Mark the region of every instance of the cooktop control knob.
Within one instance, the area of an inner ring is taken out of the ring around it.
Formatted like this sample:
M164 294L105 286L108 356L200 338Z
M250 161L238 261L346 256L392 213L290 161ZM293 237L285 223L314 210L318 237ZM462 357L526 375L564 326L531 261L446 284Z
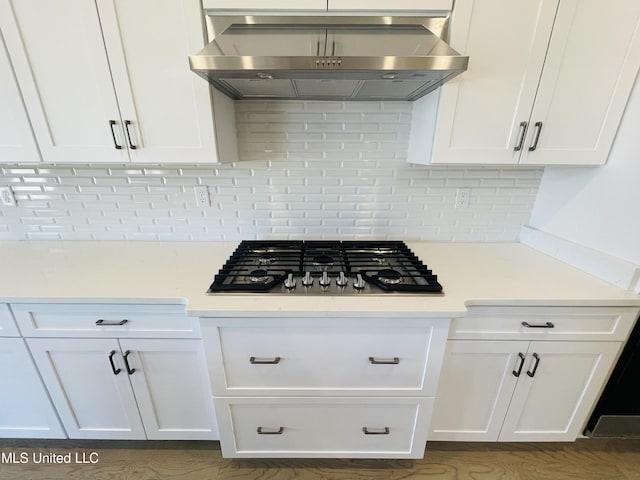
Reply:
M293 277L293 273L289 273L287 277L284 282L284 286L288 289L294 289L296 286L296 282L294 278Z
M347 285L348 281L344 273L344 272L341 271L338 276L336 280L336 284L341 287L343 287Z
M330 281L327 271L323 272L319 282L321 286L326 287L330 285Z
M306 287L313 285L313 279L310 272L308 271L307 271L302 279L302 284Z
M356 277L356 279L353 283L353 287L356 289L364 289L366 285L366 283L361 274L359 272Z

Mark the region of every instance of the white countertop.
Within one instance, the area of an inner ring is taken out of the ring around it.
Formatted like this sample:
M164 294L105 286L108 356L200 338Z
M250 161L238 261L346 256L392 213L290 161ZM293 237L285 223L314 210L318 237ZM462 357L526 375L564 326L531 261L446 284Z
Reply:
M524 245L513 243L495 244L475 243L471 244L406 242L416 255L434 271L444 288L444 295L316 296L290 295L205 295L214 276L240 242L1 242L0 247L0 302L77 302L185 304L188 311L195 315L240 316L258 312L281 316L350 316L366 312L368 316L438 316L464 313L468 305L626 306L640 306L640 295L618 288Z

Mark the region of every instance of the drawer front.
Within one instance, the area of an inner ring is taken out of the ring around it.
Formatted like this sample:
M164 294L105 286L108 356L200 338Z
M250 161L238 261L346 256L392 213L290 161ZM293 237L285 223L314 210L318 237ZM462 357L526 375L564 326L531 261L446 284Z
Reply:
M338 391L350 394L366 394L370 392L380 395L412 394L430 396L435 394L446 337L446 325L438 331L431 328L299 328L293 327L247 328L223 327L217 329L219 351L225 376L214 375L213 394L272 395L292 394L311 395L331 395ZM209 343L205 332L205 344Z
M199 322L197 318L186 317L184 311L181 315L175 306L157 306L93 304L81 305L57 304L15 304L11 306L22 334L26 337L79 337L118 338L200 338Z
M20 333L14 320L8 305L0 304L0 337L19 337Z
M228 398L215 398L215 408L221 433L221 443L224 457L331 457L422 458L433 406L433 398L285 398Z
M581 307L577 308L528 307L514 308L471 307L467 316L453 319L449 335L449 339L540 340L616 341L625 341L636 320L638 313L636 308Z

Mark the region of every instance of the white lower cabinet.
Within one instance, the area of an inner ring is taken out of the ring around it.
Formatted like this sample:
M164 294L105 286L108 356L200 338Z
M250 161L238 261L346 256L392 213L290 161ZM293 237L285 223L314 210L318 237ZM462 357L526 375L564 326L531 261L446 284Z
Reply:
M224 457L393 458L422 458L424 451L449 325L449 319L369 319L357 318L339 319L327 317L286 319L202 318L201 325L209 369L222 450Z
M66 434L62 427L27 348L22 338L0 338L0 390L0 438L66 438Z
M581 431L638 313L635 308L482 308L471 309L468 317L454 319L443 362L429 440L454 441L574 441ZM474 335L486 339L473 339ZM580 317L584 323L580 329Z
M218 436L215 430L202 346L200 340L97 339L29 338L27 342L62 421L70 438L105 439L214 439Z

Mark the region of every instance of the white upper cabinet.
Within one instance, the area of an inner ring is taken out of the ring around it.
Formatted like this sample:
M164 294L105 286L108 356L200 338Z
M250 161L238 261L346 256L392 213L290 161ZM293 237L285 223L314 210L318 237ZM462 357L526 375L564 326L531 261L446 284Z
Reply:
M458 0L452 21L450 44L458 51L470 57L469 70L441 88L438 120L430 163L451 164L561 164L592 165L605 163L640 63L640 37L637 33L640 17L640 3L635 0L615 0L604 5L598 0L529 0L518 2L503 0ZM426 163L428 159L420 160L414 151L412 162Z
M25 110L21 94L15 79L14 73L1 34L0 35L0 92L3 92L0 96L0 162L40 162L40 157L28 117Z
M0 0L0 23L44 161L60 163L77 162L176 162L207 163L216 162L216 146L208 85L197 78L188 68L187 56L204 46L200 6L198 0L98 0L53 0L46 2L35 0Z

